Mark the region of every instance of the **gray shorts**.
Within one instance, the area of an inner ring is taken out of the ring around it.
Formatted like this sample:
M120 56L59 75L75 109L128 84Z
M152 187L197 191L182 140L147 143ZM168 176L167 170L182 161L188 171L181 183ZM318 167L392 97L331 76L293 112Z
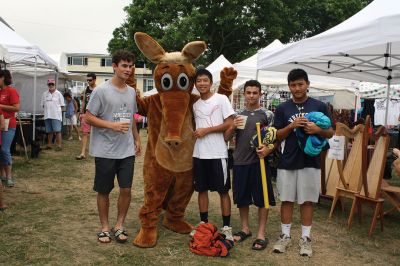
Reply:
M320 189L321 177L321 170L314 168L303 168L305 169L292 170L278 169L277 174L277 184L278 196L281 201L296 202L296 200L298 204L302 204L305 202L318 202Z

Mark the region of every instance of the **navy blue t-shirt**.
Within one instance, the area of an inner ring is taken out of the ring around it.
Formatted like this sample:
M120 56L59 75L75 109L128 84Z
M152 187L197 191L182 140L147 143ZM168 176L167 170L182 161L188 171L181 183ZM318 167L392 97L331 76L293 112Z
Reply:
M281 151L281 158L278 167L280 169L294 170L306 168L314 168L321 169L320 155L313 157L309 156L303 152L299 145L298 140L293 129L286 139L281 142L280 153ZM318 111L323 113L329 117L327 105L321 101L308 97L304 103L298 104L294 103L292 99L289 100L279 105L275 112L274 128L281 129L286 127L298 117L301 117L310 112Z

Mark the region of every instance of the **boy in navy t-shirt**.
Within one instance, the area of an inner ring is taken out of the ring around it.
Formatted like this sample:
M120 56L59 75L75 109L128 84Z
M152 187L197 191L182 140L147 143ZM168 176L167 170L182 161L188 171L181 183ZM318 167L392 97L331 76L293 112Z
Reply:
M278 166L277 181L278 194L281 201L281 221L282 233L273 248L274 252L279 253L283 253L291 244L290 230L294 204L295 200L300 206L300 210L302 229L302 236L299 243L300 249L300 255L311 257L312 253L310 234L313 214L313 202L318 202L320 186L320 155L312 157L303 152L299 145L295 132L296 128L303 128L305 133L309 135L316 134L326 138L332 137L334 131L331 127L327 129L323 129L319 127L314 123L307 120L304 116L310 112L321 112L329 117L327 105L322 102L307 96L307 92L310 84L307 74L303 69L293 69L288 75L288 84L293 98L278 106L275 113L275 121L274 126L278 129L277 134L277 139L281 142L280 146L281 152L281 159Z

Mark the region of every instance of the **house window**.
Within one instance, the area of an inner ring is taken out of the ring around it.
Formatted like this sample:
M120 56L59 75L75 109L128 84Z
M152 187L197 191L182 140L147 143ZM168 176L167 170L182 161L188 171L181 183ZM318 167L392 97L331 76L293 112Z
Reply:
M143 85L143 92L146 92L152 90L154 87L154 80L152 79L144 79L143 82L144 82Z
M84 57L68 57L68 65L84 65L84 66L88 65L88 58Z
M108 67L112 66L112 59L110 58L102 58L101 61L101 66L104 67Z

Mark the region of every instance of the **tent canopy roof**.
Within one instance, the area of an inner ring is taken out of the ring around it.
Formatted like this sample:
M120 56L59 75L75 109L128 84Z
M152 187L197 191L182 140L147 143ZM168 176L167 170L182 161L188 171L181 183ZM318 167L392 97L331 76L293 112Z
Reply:
M356 80L383 83L387 83L389 78L394 83L400 83L400 30L400 1L392 0L375 0L362 10L344 22L318 35L289 44L282 48L271 52L261 51L259 54L257 68L261 70L289 71L294 68L304 68L309 74L328 75Z
M35 58L37 59L37 63L38 67L46 68L50 69L57 70L57 63L52 59L42 50L38 47L31 44L23 38L2 22L0 20L0 59L7 63L14 64L19 64L31 66L35 65Z

